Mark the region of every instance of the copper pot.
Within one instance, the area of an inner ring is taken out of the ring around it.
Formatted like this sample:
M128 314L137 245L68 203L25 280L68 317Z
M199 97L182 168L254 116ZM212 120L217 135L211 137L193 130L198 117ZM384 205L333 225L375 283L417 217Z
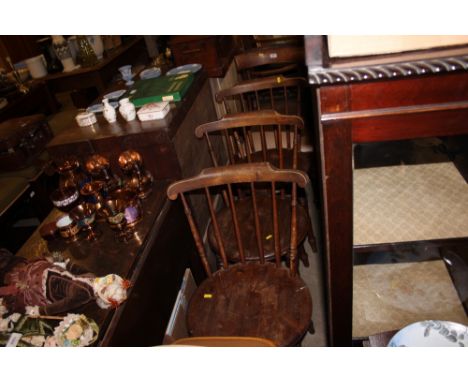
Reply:
M118 189L111 194L111 199L118 199L123 200L125 204L125 208L124 212L126 221L128 227L134 227L142 218L142 210L141 203L137 195L134 191L123 189Z
M65 241L73 242L78 239L78 234L80 229L76 221L70 217L71 216L67 214L62 216L55 222L61 236L67 240Z
M97 180L101 180L105 182L105 186L104 188L106 192L112 191L120 186L121 180L116 176L112 173L109 160L103 156L98 154L94 154L88 158L85 164L86 170L90 173L93 178Z
M80 196L78 191L75 187L71 186L66 187L57 189L49 196L54 206L58 209L62 211L67 212L74 208L79 202L79 196Z
M85 197L87 201L95 205L97 216L97 221L102 221L106 220L106 216L103 210L103 206L104 198L102 194L103 190L105 186L105 181L92 181L84 185L80 191L81 195Z
M119 165L123 172L127 172L126 173L134 171L134 170L142 167L143 161L141 154L134 150L129 150L122 152L119 157L118 160Z
M86 169L93 177L101 175L104 170L109 170L110 166L109 160L101 155L97 154L94 154L88 158L85 165Z

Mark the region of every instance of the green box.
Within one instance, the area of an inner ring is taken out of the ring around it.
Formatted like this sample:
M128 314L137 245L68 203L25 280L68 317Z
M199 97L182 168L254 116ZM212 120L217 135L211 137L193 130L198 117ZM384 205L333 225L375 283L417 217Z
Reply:
M144 80L138 80L129 90L128 97L135 106L136 108L152 102L171 101L180 101L186 93L188 89L193 81L194 75L191 73L184 73L179 75L169 76L165 76Z

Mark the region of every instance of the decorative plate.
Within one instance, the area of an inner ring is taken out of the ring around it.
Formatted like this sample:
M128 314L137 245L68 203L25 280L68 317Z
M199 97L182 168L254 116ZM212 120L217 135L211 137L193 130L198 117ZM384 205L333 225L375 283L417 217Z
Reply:
M85 110L88 112L98 113L103 112L104 105L102 103L100 104L96 104L92 105ZM113 101L108 103L115 108L118 106L118 102L117 101Z
M196 64L189 64L180 66L172 69L167 72L166 75L169 76L176 75L184 73L195 73L199 71L202 67L202 65L200 64L194 63Z
M58 346L72 347L81 346L88 346L95 342L98 337L99 329L96 323L91 319L81 314L67 314L67 315L54 330L54 335L55 341Z
M388 345L390 347L463 347L468 346L468 327L458 323L447 321L438 321L432 320L430 321L422 321L411 324L402 329L393 336Z
M159 68L154 67L150 68L149 68L142 71L139 76L143 80L160 77L159 76L161 75L161 71Z
M126 91L125 89L121 89L104 95L103 98L106 98L110 100L115 99L117 99L121 97Z

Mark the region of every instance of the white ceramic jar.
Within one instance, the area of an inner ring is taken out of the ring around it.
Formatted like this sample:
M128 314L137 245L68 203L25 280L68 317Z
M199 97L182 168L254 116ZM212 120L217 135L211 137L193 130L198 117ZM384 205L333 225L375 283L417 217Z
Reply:
M130 102L129 98L124 98L119 101L120 107L119 106L119 111L123 118L127 121L131 121L135 119L136 117L136 109L132 102Z
M106 98L104 98L103 101L104 108L103 111L104 118L110 123L112 123L116 121L116 112L113 106L109 104L109 100Z

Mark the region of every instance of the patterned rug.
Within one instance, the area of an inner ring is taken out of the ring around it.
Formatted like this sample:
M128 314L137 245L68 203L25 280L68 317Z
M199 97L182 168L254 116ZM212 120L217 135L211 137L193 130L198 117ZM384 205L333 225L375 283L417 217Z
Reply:
M430 164L393 166L354 170L354 244L372 244L463 237L468 236L468 186L452 162Z
M354 266L353 283L353 337L367 336L389 330L397 330L411 323L423 320L435 319L451 321L468 324L468 320L444 263L436 260L414 263L378 264Z

